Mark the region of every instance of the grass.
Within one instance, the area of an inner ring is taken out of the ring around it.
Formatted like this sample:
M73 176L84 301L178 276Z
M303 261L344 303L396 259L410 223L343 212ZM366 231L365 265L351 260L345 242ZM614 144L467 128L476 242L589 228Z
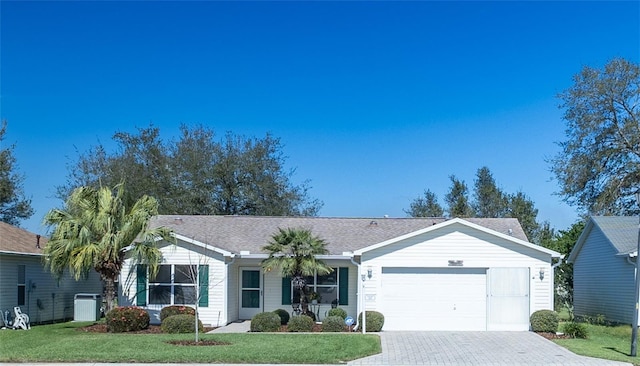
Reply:
M585 323L589 334L588 339L556 339L554 342L577 354L592 357L617 361L628 362L636 365L640 365L640 357L630 357L631 333L631 329L630 325L610 326L593 325Z
M91 324L86 322L70 322L58 324L35 326L29 331L0 330L0 362L91 362L188 363L251 363L274 364L336 364L379 353L381 349L379 337L375 335L347 334L266 334L254 333L232 334L203 334L200 339L212 339L231 343L224 346L180 346L168 344L170 340L194 340L194 334L132 334L90 333L78 331L77 328Z

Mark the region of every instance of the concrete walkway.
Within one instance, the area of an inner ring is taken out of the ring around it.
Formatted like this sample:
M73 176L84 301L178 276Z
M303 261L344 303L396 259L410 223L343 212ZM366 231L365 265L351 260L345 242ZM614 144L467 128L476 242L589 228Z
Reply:
M364 365L453 365L486 366L501 365L590 366L619 366L632 364L579 356L532 332L380 332L383 353L349 362L349 366Z
M214 333L242 333L250 331L250 320L240 321L234 322L222 327L217 328L207 333L209 334Z

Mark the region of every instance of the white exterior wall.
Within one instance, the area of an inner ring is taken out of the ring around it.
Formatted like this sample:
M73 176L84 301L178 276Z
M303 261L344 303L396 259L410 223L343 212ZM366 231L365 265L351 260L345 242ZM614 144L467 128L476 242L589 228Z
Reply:
M25 279L27 286L25 298L26 304L21 306L21 311L29 315L31 323L35 324L74 318L74 296L78 293L89 293L103 295L103 287L98 274L94 271L90 271L88 278L77 281L67 273L58 281L42 266L42 256L26 255L0 254L0 304L0 311L9 310L13 315L13 307L17 306L18 296L17 284L18 278L18 265L25 265ZM29 282L33 285L30 290L28 289Z
M228 324L226 309L227 278L224 257L211 248L207 249L188 243L181 242L175 245L167 244L159 246L163 256L162 264L197 265L209 265L209 280L208 307L199 307L199 318L205 326L216 326ZM127 259L121 273L120 305L136 305L136 268L131 266L133 260ZM143 307L149 312L151 319L151 324L160 324L160 311L165 305L149 305Z
M610 321L631 324L635 303L634 299L635 263L631 264L627 261L627 256L616 256L617 252L599 229L595 225L585 241L574 262L574 315L579 316L592 316L603 315Z
M456 224L433 231L419 235L364 253L362 257L362 270L365 275L368 268L372 269L373 277L366 281L366 310L380 310L380 304L378 294L382 293L381 284L382 275L381 271L382 267L419 267L448 268L448 260L462 260L464 268L525 267L530 269L530 313L543 309L553 309L552 296L552 284L551 259L549 255L521 245L460 224ZM543 280L538 279L541 267L546 272Z

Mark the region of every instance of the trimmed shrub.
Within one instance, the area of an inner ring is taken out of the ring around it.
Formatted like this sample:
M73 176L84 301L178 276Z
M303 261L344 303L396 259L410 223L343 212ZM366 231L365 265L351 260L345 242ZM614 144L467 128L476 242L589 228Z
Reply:
M117 307L108 312L105 316L107 328L108 332L120 333L122 332L137 331L145 329L149 326L150 320L149 314L143 308L132 306L124 306L122 307Z
M344 309L340 308L333 308L329 310L327 314L329 316L338 316L342 318L343 320L347 317L347 313Z
M545 332L556 333L558 329L559 321L559 317L557 312L550 310L540 310L533 313L530 318L530 322L532 331L537 332Z
M283 309L279 309L272 311L275 313L280 317L280 324L282 325L286 325L288 322L290 318L290 317L289 313L287 311Z
M311 318L314 322L316 321L316 317L315 313L314 313L310 310L308 310L304 313L300 315L305 315Z
M375 311L366 311L366 331L371 332L380 332L384 324L384 317L382 313ZM362 313L360 313L358 317L358 324L362 324Z
M195 316L188 314L179 314L170 316L164 319L161 324L161 328L164 333L195 333L194 324L195 326ZM200 332L205 331L202 322L198 319L198 328Z
M345 330L344 318L343 318L339 316L330 316L325 319L324 320L322 324L322 331L325 332L341 332Z
M581 323L571 322L563 324L563 332L567 335L572 338L579 338L584 339L588 338L588 331L585 325Z
M314 320L310 317L306 315L301 315L297 316L293 316L290 320L288 324L288 332L312 332L314 323L315 324Z
M171 316L178 315L191 315L195 316L195 309L188 306L180 305L174 305L170 306L167 306L161 309L160 316L161 323L167 318Z
M264 313L259 313L254 316L251 321L250 328L251 332L274 332L279 330L281 323L281 319L279 315L274 312L262 312Z

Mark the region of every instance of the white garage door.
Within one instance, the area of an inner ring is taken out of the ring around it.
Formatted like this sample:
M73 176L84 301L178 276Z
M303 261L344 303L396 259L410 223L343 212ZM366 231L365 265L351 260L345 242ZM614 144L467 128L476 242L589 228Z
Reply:
M385 318L384 330L486 330L486 300L487 296L486 269L468 268L382 268L382 287L381 310Z

